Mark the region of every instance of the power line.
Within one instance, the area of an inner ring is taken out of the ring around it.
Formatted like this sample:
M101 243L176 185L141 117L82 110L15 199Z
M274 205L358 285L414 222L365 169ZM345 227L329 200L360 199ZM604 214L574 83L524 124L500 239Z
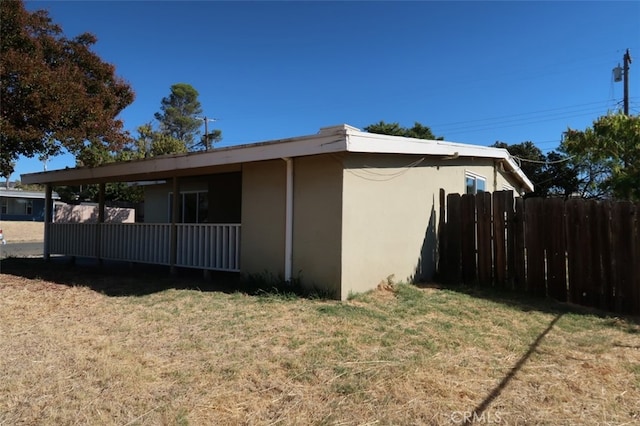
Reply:
M530 115L549 112L562 110L572 108L590 105L607 104L609 100L605 101L599 101L586 103L567 106L553 108L542 110L533 111L509 115L485 118L481 119L469 120L439 124L433 124L429 127L444 127L456 125L461 124L466 124L476 122L480 122L498 120L526 115Z

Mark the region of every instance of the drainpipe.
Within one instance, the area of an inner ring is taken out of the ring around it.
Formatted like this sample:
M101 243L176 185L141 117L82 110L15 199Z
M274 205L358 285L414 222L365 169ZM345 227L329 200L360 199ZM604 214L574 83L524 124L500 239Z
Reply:
M282 158L286 163L286 190L285 213L285 264L284 277L286 282L291 281L292 275L292 256L293 234L293 160L289 157Z

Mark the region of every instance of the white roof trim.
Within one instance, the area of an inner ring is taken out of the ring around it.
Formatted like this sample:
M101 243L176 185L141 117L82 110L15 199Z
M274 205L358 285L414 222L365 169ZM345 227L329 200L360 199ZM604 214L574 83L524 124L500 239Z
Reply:
M114 163L94 168L84 167L27 174L22 175L22 183L60 183L74 181L102 181L115 177L128 176L130 180L155 180L160 175L170 176L174 172L181 170L195 170L218 166L292 157L342 152L389 154L411 154L440 156L453 158L462 157L490 158L503 161L508 171L513 172L526 189L533 191L533 185L516 164L505 149L479 146L453 142L417 139L368 133L345 124L320 128L319 134L215 149L207 152L167 155L148 159Z

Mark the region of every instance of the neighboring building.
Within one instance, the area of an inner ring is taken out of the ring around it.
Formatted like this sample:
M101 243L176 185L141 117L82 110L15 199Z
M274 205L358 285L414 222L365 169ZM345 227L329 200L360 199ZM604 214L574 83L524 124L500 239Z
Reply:
M60 223L97 223L99 215L99 203L94 203L68 204L60 203L55 205L54 210L53 222ZM105 207L105 212L104 223L135 223L135 208Z
M207 152L170 155L135 161L23 175L22 182L52 185L118 182L140 182L145 185L145 224L51 224L49 243L44 252L210 269L230 270L248 274L272 273L288 279L300 277L302 284L327 290L342 300L350 294L370 290L391 275L398 281L431 279L435 270L440 188L449 193L459 193L511 189L520 194L534 190L533 186L506 150L451 142L424 140L366 133L347 125L322 128L318 134L287 139L217 149Z
M45 203L45 192L25 191L17 189L10 189L0 188L0 220L7 221L44 221ZM57 194L53 193L53 200L60 199Z

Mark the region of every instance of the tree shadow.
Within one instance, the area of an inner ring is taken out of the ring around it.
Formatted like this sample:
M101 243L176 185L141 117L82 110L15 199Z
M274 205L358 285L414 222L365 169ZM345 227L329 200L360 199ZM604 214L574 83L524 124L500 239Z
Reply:
M470 425L474 423L474 419L484 419L484 413L492 402L499 396L536 350L546 335L551 331L554 326L562 317L565 313L558 313L549 324L538 336L532 343L527 351L516 363L496 387L492 389L485 399L472 410L473 416L468 417L463 424L466 425Z
M98 205L72 205L69 204L65 205L57 205L55 209L54 222L61 223L98 223L99 219L98 209ZM135 220L135 209L131 208L109 207L105 207L105 223L133 223Z

